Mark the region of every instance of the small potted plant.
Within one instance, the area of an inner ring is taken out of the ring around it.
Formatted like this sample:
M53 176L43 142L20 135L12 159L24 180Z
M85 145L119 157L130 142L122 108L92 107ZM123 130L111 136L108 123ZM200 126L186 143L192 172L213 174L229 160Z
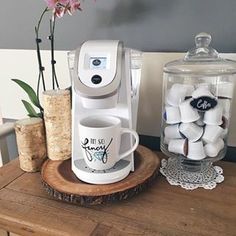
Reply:
M54 35L56 22L58 18L62 18L67 13L71 15L78 10L81 10L79 0L45 0L47 6L43 11L35 28L37 57L39 72L37 84L37 90L35 93L34 89L24 82L17 79L13 79L28 95L30 102L22 100L30 118L18 121L15 128L16 132L18 149L20 158L21 168L26 171L35 171L39 169L46 156L46 145L47 147L47 156L53 160L64 160L70 158L71 154L71 106L70 91L67 89L60 89L56 72L56 61L54 55ZM45 84L44 68L41 57L40 46L42 40L39 36L41 23L46 13L49 12L52 14L49 24L50 31L48 39L50 43L51 54L52 88L51 90L47 90ZM39 98L41 85L43 90L42 99L42 106ZM30 147L32 149L30 154L29 151ZM38 134L38 138L34 136Z
M37 107L40 111L37 113L33 107L28 101L22 100L23 103L27 111L30 118L26 119L21 119L15 123L15 129L18 149L19 155L20 165L21 169L28 172L32 172L39 171L47 155L46 146L46 141L44 123L42 118L43 116L43 109L40 104L37 96L33 89L27 84L20 80L14 79L13 81L15 82L22 88L26 91L33 105Z

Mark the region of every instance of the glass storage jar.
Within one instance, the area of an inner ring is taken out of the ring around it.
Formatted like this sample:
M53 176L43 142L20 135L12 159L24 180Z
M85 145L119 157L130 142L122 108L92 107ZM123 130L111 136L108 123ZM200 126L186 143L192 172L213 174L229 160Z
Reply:
M169 157L164 170L166 176L168 180L190 186L192 188L213 182L218 177L217 172L212 163L223 158L226 154L227 144L228 130L230 119L236 69L236 62L231 60L227 60L220 57L217 51L209 46L211 41L211 36L206 33L200 33L195 38L195 47L187 52L186 56L182 59L170 62L164 66L163 85L161 143L161 150L165 155Z

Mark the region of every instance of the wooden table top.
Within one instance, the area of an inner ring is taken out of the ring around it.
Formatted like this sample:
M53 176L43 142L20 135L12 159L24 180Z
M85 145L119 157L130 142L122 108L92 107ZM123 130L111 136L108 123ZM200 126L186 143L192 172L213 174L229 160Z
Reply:
M64 235L72 236L83 235L177 235L185 236L186 235L236 235L236 164L228 162L217 162L219 166L223 167L224 171L225 181L212 190L199 189L192 191L188 191L168 184L164 177L159 175L154 183L150 188L131 199L116 203L105 205L82 207L55 200L47 195L41 184L39 173L25 173L20 170L18 160L15 160L0 168L0 228L22 235L53 235L57 236Z

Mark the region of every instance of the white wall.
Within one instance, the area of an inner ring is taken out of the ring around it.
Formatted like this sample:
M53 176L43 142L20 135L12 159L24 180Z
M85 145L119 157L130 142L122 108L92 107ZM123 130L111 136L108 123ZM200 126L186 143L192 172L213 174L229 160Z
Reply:
M38 72L38 66L36 56L36 50L0 50L0 105L2 109L2 116L5 118L19 119L25 117L26 113L21 100L22 99L28 100L28 98L24 91L16 84L10 79L15 78L22 80L26 82L36 89L37 84ZM65 51L59 51L54 53L57 60L56 64L58 77L61 83L61 88L70 86L70 82L69 73L67 67L67 59ZM50 65L50 51L42 51L42 56L43 64L45 67L45 76L48 84L47 88L51 88Z
M20 87L10 80L12 78L17 78L25 81L35 88L37 83L38 69L35 50L0 50L0 105L2 109L2 114L4 118L9 118L18 119L26 117L26 113L20 99L27 99L27 97ZM143 65L140 98L138 121L138 132L145 135L158 136L160 135L161 105L162 83L162 68L165 63L172 60L183 57L184 53L144 53L144 60ZM67 65L67 51L57 51L55 56L57 61L57 73L61 88L69 87L70 83L69 73ZM234 96L233 107L233 112L230 126L229 145L236 146L236 128L235 124L236 116L236 96ZM48 85L50 81L50 70L49 51L42 51L44 66L48 69L45 71L45 75ZM222 54L223 57L234 59L236 60L236 54Z

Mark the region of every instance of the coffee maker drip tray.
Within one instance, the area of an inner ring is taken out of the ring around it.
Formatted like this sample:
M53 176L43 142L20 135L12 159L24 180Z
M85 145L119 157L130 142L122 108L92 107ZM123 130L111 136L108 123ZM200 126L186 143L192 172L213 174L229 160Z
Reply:
M75 172L79 179L85 182L93 184L108 184L117 182L123 179L128 175L131 170L131 162L123 159L117 162L112 168L105 170L97 170L89 168L85 162L84 159L79 159L74 161L75 168L73 171Z

